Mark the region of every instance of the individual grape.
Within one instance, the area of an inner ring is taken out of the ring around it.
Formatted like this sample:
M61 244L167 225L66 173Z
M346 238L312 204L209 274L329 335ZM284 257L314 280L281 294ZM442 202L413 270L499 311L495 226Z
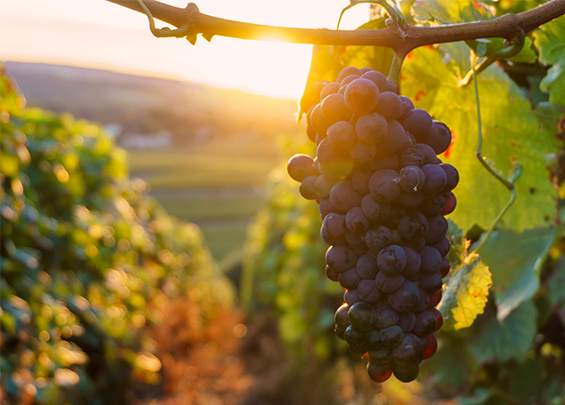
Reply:
M399 155L395 154L391 154L381 155L377 151L377 156L369 162L369 166L373 171L377 171L383 169L390 169L394 170L398 169L399 165Z
M357 121L355 125L355 131L359 140L367 144L374 144L379 142L384 139L388 132L388 124L386 119L381 115L377 113L369 113L371 114L362 115Z
M379 348L375 349L369 351L369 357L372 363L376 364L387 365L391 363L392 359L392 354L391 350L381 345Z
M406 118L410 112L414 109L414 104L408 97L400 95L399 98L403 105L404 106L402 116L401 114L400 120L402 120Z
M383 329L388 328L397 324L399 319L399 314L395 310L390 307L386 305L382 305L376 308L376 327L379 329Z
M366 245L362 244L358 244L360 245L352 245L352 248L354 251L358 256L362 256L368 253L369 250Z
M329 245L343 245L347 243L346 239L345 239L344 235L338 236L334 236L329 233L327 228L323 225L322 226L320 232L321 237L324 242Z
M379 146L381 152L391 154L398 153L402 152L409 147L411 142L408 134L401 124L394 120L388 121L388 131L386 136L380 141Z
M358 260L356 266L357 273L361 278L365 279L374 280L378 272L377 262L376 259L369 255L362 255Z
M331 246L327 249L325 257L326 263L337 271L340 272L346 271L356 265L358 257L350 248L344 245L340 245L336 246Z
M427 310L430 312L431 312L434 317L435 317L437 325L435 330L433 331L436 332L442 327L443 323L443 316L439 310L435 308L431 308Z
M392 276L388 276L382 271L377 274L376 280L376 284L379 290L387 294L390 294L398 290L403 284L405 280L405 276L398 274Z
M397 200L401 205L409 209L414 209L422 205L425 200L425 194L421 191L414 193L410 193L402 190Z
M437 340L433 334L431 334L427 336L427 344L424 351L424 355L423 359L427 359L433 356L437 351L438 345Z
M308 138L313 142L316 142L317 134L317 133L313 127L309 124L307 126L307 130L306 130Z
M351 66L350 66L341 70L337 77L336 82L340 82L345 78L348 76L352 75L356 76L360 76L361 74L360 70L358 68Z
M360 233L355 233L347 229L344 235L346 240L349 245L354 246L365 245L365 243L364 234Z
M421 287L417 287L419 292L419 299L414 308L413 307L413 312L418 313L419 313L427 309L429 305L430 301L429 295L428 292Z
M404 312L399 315L398 325L402 328L405 333L408 333L412 331L414 327L416 320L416 315L412 312Z
M355 289L358 285L361 280L356 271L355 267L354 267L339 274L338 280L340 285L345 289Z
M328 279L329 279L332 281L337 282L339 278L339 274L341 274L331 267L326 265L325 272L326 275Z
M372 111L376 107L379 102L379 91L377 85L368 79L358 78L350 82L344 94L345 98L345 103L350 110L354 113L360 115L366 114Z
M426 215L431 216L439 214L442 210L445 204L444 198L442 194L433 194L432 196L424 200L424 201L420 207L421 212Z
M403 247L406 257L406 265L402 272L403 276L408 276L413 274L419 270L421 265L421 260L420 256L417 251L411 248L407 247Z
M347 84L346 84L342 86L341 86L339 90L338 89L338 94L344 95L347 88ZM348 83L353 80L353 76L352 75L350 80L348 79L347 81Z
M347 227L351 232L358 233L362 233L366 232L369 227L369 220L363 213L361 207L354 207L347 212L345 222Z
M365 343L369 350L373 350L378 349L381 345L380 337L379 335L379 331L376 329L372 329L372 330L368 332L366 343Z
M334 318L334 322L339 329L344 330L350 325L350 323L348 315L349 308L350 308L348 304L342 304L335 313Z
M357 290L347 290L344 294L344 302L351 306L358 302L361 302L361 299L358 294Z
M359 164L363 164L368 163L376 156L377 152L377 146L373 144L366 144L361 141L357 139L352 146L349 151L349 155L352 160Z
M301 183L306 177L317 175L313 166L314 160L310 156L302 154L297 154L290 158L287 165L287 169L289 174L291 178Z
M378 226L370 229L365 236L365 242L369 248L369 249L378 250L390 245L392 239L392 235L391 231L386 227L382 226Z
M362 279L359 283L357 291L360 299L366 302L373 303L377 301L381 298L382 294L377 287L374 280Z
M442 262L442 257L438 250L433 247L429 246L425 246L419 253L421 258L421 266L420 270L425 273L434 273L440 269Z
M425 111L421 109L412 109L407 117L402 120L402 124L405 129L414 135L419 142L421 142L427 136L431 129L433 124L433 121L430 115Z
M437 121L433 121L432 127L427 135L423 138L422 142L427 144L434 149L435 153L439 155L447 150L451 143L452 137L450 129L443 122Z
M418 252L426 245L426 241L424 237L417 239L408 242L406 241L402 241L401 246L405 247L410 248Z
M404 111L404 105L400 98L393 92L388 91L380 93L379 98L379 102L375 110L380 114L387 120L398 120L402 115Z
M377 260L377 264L380 270L388 276L393 276L399 274L403 270L406 265L406 256L403 248L397 245L391 245L382 249L378 255Z
M418 149L412 147L405 150L400 156L400 167L412 166L423 167L425 159L423 153Z
M408 276L406 276L406 279L413 282L419 281L419 279L422 273L421 271L417 271L417 272L412 274Z
M421 213L414 212L403 217L397 227L399 233L403 240L408 242L417 240L426 236L429 228L428 221Z
M300 101L300 107L302 112L306 112L308 111L319 102L320 94L323 89L329 82L325 80L316 82L307 92L306 91Z
M310 200L314 200L318 198L318 197L315 190L315 183L317 179L318 176L314 175L311 176L307 177L301 182L301 183L299 187L299 191L303 198Z
M392 235L392 244L398 245L401 241L401 238L397 230L395 229L394 229L391 231Z
M346 179L335 184L332 188L330 192L330 200L334 207L341 212L345 213L350 210L350 209L360 205L362 197L355 191L351 182L351 181Z
M329 199L322 199L319 204L319 210L321 215L322 221L329 213L336 212L337 212L337 210L333 205Z
M398 174L396 171L389 169L385 169L377 171L373 174L369 182L369 189L372 197L379 202L386 203L394 201L400 195L400 187L398 184Z
M423 359L424 355L424 351L422 346L421 339L417 336L411 333L405 333L404 337L401 343L392 350L393 361L395 364L410 365L418 365Z
M447 182L445 188L444 187L443 192L445 192L453 190L457 185L459 181L459 174L456 168L453 166L449 164L446 163L442 163L437 166L441 167L444 170L446 174Z
M362 331L356 328L352 324L345 329L344 337L347 343L354 346L359 346L365 343L367 336L367 331Z
M345 94L346 89L347 91L347 86L352 82L357 79L359 79L360 76L352 75L350 75L346 77L340 82L340 90L344 88L345 88L343 93L340 94L346 95ZM340 92L341 91L338 91L338 95Z
M354 188L360 195L364 196L369 193L369 188L368 184L373 172L369 168L365 166L360 166L355 168L351 174L351 181Z
M398 89L397 87L392 80L388 79L387 80L387 91L392 92L398 95Z
M334 331L339 339L344 340L345 340L344 331L336 326L334 327Z
M413 282L406 280L400 288L395 292L391 294L387 297L389 305L394 309L399 312L406 312L411 310L419 302L420 298L420 293L417 286Z
M362 75L368 72L373 71L375 70L369 67L363 67L365 68L360 68L359 70L361 74Z
M349 160L349 158L346 151L334 148L328 138L322 139L317 147L317 153L316 151L317 159L318 163L322 165L329 165L344 160Z
M444 194L445 203L443 208L440 213L442 215L448 215L453 212L456 207L457 203L457 201L455 195L451 192L447 192L449 193Z
M438 290L429 294L430 302L428 306L428 308L434 308L440 303L442 296L442 290Z
M383 223L390 228L396 228L399 224L402 219L406 216L407 212L406 208L402 206L397 204L392 204L383 219Z
M447 257L443 257L441 265L439 269L440 275L441 273L442 278L446 277L450 270L450 263Z
M442 257L447 255L450 249L450 243L448 238L444 237L440 241L433 244L431 246L435 248L439 251L442 256Z
M429 194L436 193L440 193L445 187L447 182L447 178L445 172L442 168L437 165L433 164L426 164L421 169L425 175L425 184L423 188L424 192Z
M441 289L443 284L441 275L438 271L434 273L423 273L420 277L419 281L422 288L429 292L435 291Z
M392 367L388 364L378 364L371 361L367 365L367 372L369 376L372 380L376 382L381 383L389 379L392 374Z
M361 77L361 78L371 80L378 87L379 91L380 92L384 92L388 90L387 85L387 80L385 76L380 72L376 71L372 71L370 72L364 73Z
M348 314L350 324L356 328L362 331L367 331L371 330L375 326L377 317L375 309L373 306L365 302L359 302L350 307Z
M380 339L383 346L387 348L392 349L399 345L403 341L404 333L401 327L397 325L395 325L388 328L382 329L379 332Z
M339 121L334 124L328 128L327 133L327 137L334 148L338 150L348 150L354 143L356 139L355 129L352 124L346 121Z
M448 224L446 219L441 215L436 215L434 216L426 217L429 225L428 232L426 235L426 244L432 244L441 241L441 239L445 237L448 229Z
M377 202L370 194L366 194L363 198L361 202L361 207L366 217L373 221L378 221L387 215L391 207L387 204Z
M323 114L321 104L317 104L313 109L309 119L310 124L321 138L325 138L327 130L331 123L325 118Z
M331 94L324 99L321 104L322 112L323 116L330 125L338 121L346 121L352 116L351 112L346 105L345 101L344 96L340 94L335 93Z
M337 93L340 87L340 84L336 82L331 82L333 83L329 83L324 86L320 93L320 102L322 102L325 98L331 94Z
M427 178L424 171L420 167L416 166L407 166L400 170L399 177L399 184L401 188L405 191L410 193L414 193L424 189L425 191L425 186L427 183Z
M368 347L366 343L363 344L359 346L348 345L348 347L351 353L355 355L362 356L368 352Z
M421 312L416 315L416 323L412 332L418 336L423 337L433 333L437 326L437 322L435 317L429 309L425 311Z
M328 179L321 175L319 177L318 175L314 185L315 192L319 199L320 198L328 198L330 193L331 189L335 183L335 182Z
M394 363L392 367L393 372L395 377L400 381L406 383L416 380L419 373L419 365L410 365L400 364Z
M421 143L419 143L414 146L415 150L416 149L421 153L424 158L424 165L429 164L436 164L437 160L437 158L434 150L428 145Z

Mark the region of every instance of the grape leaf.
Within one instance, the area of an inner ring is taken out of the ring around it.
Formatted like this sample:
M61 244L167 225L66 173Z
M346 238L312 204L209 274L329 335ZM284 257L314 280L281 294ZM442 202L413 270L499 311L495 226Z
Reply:
M547 281L548 288L548 292L547 297L550 303L557 306L561 307L565 307L565 261L563 258L558 264L550 276Z
M544 63L553 65L549 70L546 77L542 80L541 85L542 89L550 93L550 101L565 105L565 17L562 16L541 26L534 32L535 44L540 53L540 61Z
M517 367L511 370L510 376L510 394L519 399L525 403L528 403L531 398L539 398L542 391L543 383L544 367L540 358L536 358L534 359L528 359Z
M539 288L541 269L545 258L556 236L556 226L533 230L527 230L520 234L515 232L504 230L493 232L490 238L481 250L482 260L489 268L492 274L493 283L491 291L495 294L497 306L497 318L501 322L517 307L524 301L529 300Z
M478 388L474 392L472 397L457 397L459 405L482 405L486 403L491 397L493 393L491 389L483 388Z
M530 300L524 302L507 316L502 324L494 317L488 322L469 339L469 349L476 359L480 362L496 360L501 362L505 362L511 360L521 361L525 360L525 355L532 346L534 342L534 338L537 332L537 311L533 302Z
M463 231L459 228L455 222L448 218L448 231L446 236L449 240L450 244L450 249L447 256L449 260L451 267L455 268L459 266L463 262L466 255L468 246L466 241L463 235Z
M489 289L492 282L490 272L488 268L480 259L479 255L471 253L459 268L455 270L453 275L447 283L439 308L444 318L444 329L447 330L453 329L457 330L471 326L477 315L483 313L488 297Z
M433 377L437 385L444 387L450 385L459 388L463 386L468 379L469 374L472 372L472 366L469 360L469 355L463 343L460 339L455 339L450 336L445 336L445 338L441 339L441 343L437 352L426 364L433 372ZM452 361L455 357L458 361L456 362Z
M549 178L549 168L555 165L556 155L562 144L554 135L557 130L557 115L550 115L552 121L546 122L534 111L523 92L497 66L491 66L478 76L484 139L483 153L499 173L509 177L516 162L522 162L525 171L517 183L518 199L503 219L502 226L516 231L550 225L555 217L557 192ZM454 192L458 200L458 209L450 216L465 232L475 224L486 230L509 200L509 192L482 167L475 156L478 129L474 90L472 86L459 87L457 74L452 65L444 65L440 51L429 48L418 48L410 54L403 67L401 88L404 94L413 100L418 108L426 109L435 119L443 121L451 128L454 140L451 146L441 159L456 166L460 173L461 181Z

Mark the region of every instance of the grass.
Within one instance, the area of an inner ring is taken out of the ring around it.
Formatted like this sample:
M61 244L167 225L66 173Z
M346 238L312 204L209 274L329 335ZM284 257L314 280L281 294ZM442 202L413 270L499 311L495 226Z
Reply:
M247 227L264 202L261 192L265 185L270 172L282 159L278 152L275 140L241 137L237 139L219 139L195 143L189 147L177 148L169 150L136 150L127 152L132 177L141 177L151 185L151 193L165 208L172 215L200 226L206 239L212 255L222 268L222 262L228 260L232 266L235 258L241 257L243 245L246 237Z

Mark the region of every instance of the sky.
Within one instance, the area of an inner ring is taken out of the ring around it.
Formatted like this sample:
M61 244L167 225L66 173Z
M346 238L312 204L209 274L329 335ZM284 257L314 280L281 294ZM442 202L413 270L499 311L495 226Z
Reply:
M149 32L147 16L103 0L0 0L0 61L19 61L48 63L97 68L129 73L191 81L226 88L233 88L280 98L298 99L305 85L312 47L308 45L290 44L280 42L252 41L215 37L210 44L200 37L195 47L184 39L168 38L156 38ZM194 0L201 12L219 17L255 23L308 28L335 28L341 9L349 4L348 0ZM368 5L359 5L346 13L341 25L342 29L353 29L368 19ZM185 7L187 0L160 0L171 5ZM164 25L158 21L157 27Z

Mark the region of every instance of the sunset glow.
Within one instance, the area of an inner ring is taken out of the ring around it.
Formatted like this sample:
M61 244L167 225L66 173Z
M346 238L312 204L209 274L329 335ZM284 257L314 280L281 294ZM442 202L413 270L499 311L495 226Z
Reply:
M268 41L249 41L218 37L214 37L211 43L200 38L194 47L183 39L156 39L149 32L147 19L144 15L102 0L0 0L0 61L16 61L39 62L98 68L130 73L192 81L220 87L234 88L271 96L297 99L301 93L307 76L312 46L284 43L282 38L272 38ZM201 0L196 3L202 12L219 17L254 23L311 28L335 28L341 8L349 4L347 0L322 0L280 2L253 0ZM347 13L342 23L342 29L355 28L368 18L367 6L361 5ZM166 3L181 7L186 5L186 0L167 0Z

